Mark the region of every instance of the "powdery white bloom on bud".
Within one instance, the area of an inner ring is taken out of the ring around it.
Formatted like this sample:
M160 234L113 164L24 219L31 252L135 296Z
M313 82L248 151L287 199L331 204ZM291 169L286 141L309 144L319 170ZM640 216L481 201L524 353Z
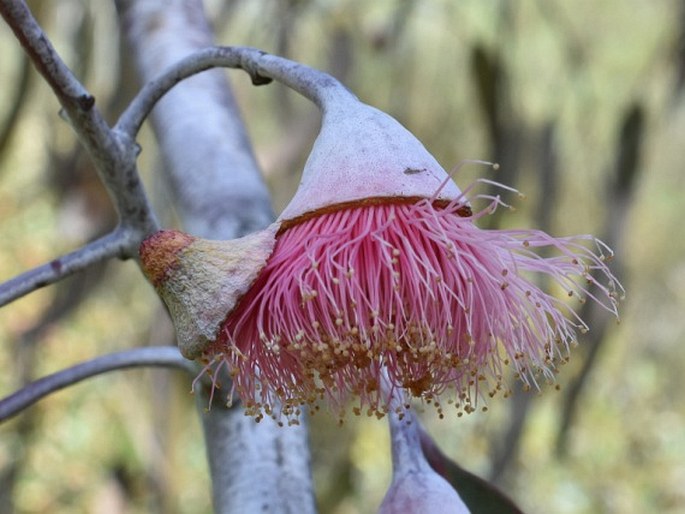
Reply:
M202 354L208 370L225 365L233 379L228 401L237 393L249 415L296 419L303 407L315 409L323 398L341 415L351 396L357 398L353 412L384 415L389 407L379 389L380 376L385 372L392 387L405 388L411 395L435 406L442 417L441 396L447 396L460 413L473 411L480 398L510 391L504 382L507 366L528 385L537 387L540 377L551 382L558 364L566 361L569 346L586 326L564 302L536 286L537 275L549 276L562 293L598 302L616 315L616 288L620 287L605 264L606 247L590 236L556 238L535 230L481 230L475 223L502 203L496 198L486 198L484 208L472 212L472 186L462 192L417 139L391 117L350 97L324 105L323 126L308 160L297 193L272 228L247 238L212 244L193 239L171 258L159 257L169 250L151 250L165 241L165 236L143 243L143 265L157 269L148 273L169 306L189 358ZM205 245L212 256L211 265L202 265Z
M198 358L206 351L208 344L216 339L220 326L226 317L227 313L248 290L265 264L273 248L277 226L273 225L264 230L232 241L215 241L202 239L174 230L162 230L149 237L141 244L140 251L141 263L146 275L168 307L176 329L180 351L188 359Z
M385 497L378 512L380 514L467 514L471 512L451 485L431 469L424 472L408 473L399 478L394 479L392 484Z
M391 433L393 476L391 485L382 502L378 514L417 514L421 513L442 514L467 514L471 512L453 487L430 467L421 449L417 420L409 410L405 413L390 412L389 417Z

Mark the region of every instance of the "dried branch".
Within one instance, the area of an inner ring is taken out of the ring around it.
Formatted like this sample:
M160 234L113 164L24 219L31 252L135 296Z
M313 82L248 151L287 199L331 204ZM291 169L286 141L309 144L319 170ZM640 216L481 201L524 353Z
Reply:
M192 363L183 358L176 347L168 346L138 348L101 356L47 376L32 383L0 401L0 422L9 419L46 396L57 391L91 377L115 370L142 367L162 367L177 368L191 373L195 373Z
M59 281L68 276L92 265L114 257L125 258L132 244L138 244L129 230L120 227L109 234L86 245L73 252L57 258L45 264L23 273L18 276L0 284L0 307L5 305L31 292Z
M184 58L166 70L162 75L146 84L122 115L116 125L118 130L134 137L145 119L159 99L173 87L184 79L203 71L216 67L236 68L245 70L251 77L254 85L264 85L276 80L290 87L323 108L330 96L338 99L342 95L353 95L342 84L327 74L287 59L269 54L257 49L248 47L210 47L198 51Z
M77 79L59 56L23 0L0 0L0 13L13 31L30 59L56 95L69 122L95 163L99 174L115 206L121 222L130 235L123 253L124 258L137 255L137 245L144 236L156 230L158 224L149 206L136 166L137 148L134 142L124 134L110 129L95 105L95 99Z
M526 128L512 101L513 88L507 61L503 58L501 47L491 49L480 44L473 46L471 53L471 67L473 79L488 135L492 159L500 165L507 175L507 184L515 188L520 175L522 156L526 141ZM499 228L504 210L497 210L486 221L488 228ZM492 186L488 194L495 194L496 187Z
M53 90L63 107L70 111L90 111L94 104L94 98L80 83L56 52L31 13L27 5L21 0L0 0L0 13L13 31L28 55L40 73Z
M57 53L26 5L22 0L0 0L0 12L24 48L29 58L53 90L78 137L94 161L99 174L116 208L120 223L114 232L82 248L23 274L0 286L0 306L12 301L34 290L57 281L92 264L113 257L128 258L137 256L139 244L144 237L158 228L158 224L149 206L136 166L137 147L134 141L125 134L110 129L95 106L95 99L76 78Z

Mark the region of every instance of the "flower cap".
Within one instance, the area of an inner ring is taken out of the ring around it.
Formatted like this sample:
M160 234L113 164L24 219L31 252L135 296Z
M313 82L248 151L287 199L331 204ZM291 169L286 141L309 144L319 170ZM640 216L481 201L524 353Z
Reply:
M345 98L324 111L321 129L303 171L300 185L294 197L279 217L280 221L290 223L308 213L328 210L332 207L350 204L359 205L400 199L413 200L432 197L437 194L436 201L449 201L461 197L461 192L445 171L418 139L392 117L353 98Z

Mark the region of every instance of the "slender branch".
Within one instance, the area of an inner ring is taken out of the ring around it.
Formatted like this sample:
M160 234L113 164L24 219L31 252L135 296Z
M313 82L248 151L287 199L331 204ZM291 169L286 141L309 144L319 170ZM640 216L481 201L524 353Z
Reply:
M47 376L35 381L0 401L0 422L7 420L46 396L88 378L116 370L140 367L162 367L177 368L194 374L194 369L192 363L184 358L176 347L168 346L138 348L101 356Z
M3 16L39 72L54 91L64 108L89 110L93 107L95 99L76 78L68 67L62 60L34 18L25 2L16 0L0 0L0 12Z
M402 418L392 408L388 415L388 420L391 436L391 444L393 473L402 472L406 473L411 472L416 473L428 470L429 466L423 454L419 441L419 421L414 411L408 410L402 413Z
M133 138L158 100L174 86L186 78L203 71L216 67L240 68L249 73L255 85L266 84L276 80L290 87L323 108L333 99L337 102L346 96L354 97L341 83L328 74L284 58L268 54L258 49L247 47L210 47L195 52L179 61L167 69L162 75L146 84L130 104L117 123L115 128Z
M134 141L123 134L110 129L95 105L95 99L76 78L57 53L23 0L0 0L0 13L13 31L29 57L56 95L72 127L95 163L99 174L115 206L122 223L129 226L130 231L136 234L138 240L157 229L158 224L149 206L136 166L137 149ZM132 244L125 249L124 256L131 257L137 255L137 244Z
M392 456L392 482L379 509L380 514L394 514L408 512L450 512L456 514L471 514L469 508L464 504L455 487L439 475L429 464L422 448L420 438L421 434L419 421L414 411L404 407L407 397L403 389L392 387L385 371L381 383L381 389L387 399L388 418Z
M339 107L347 100L357 101L356 96L345 86L332 76L324 72L278 56L264 53L256 63L245 62L243 68L252 75L255 69L258 76L272 78L296 91L313 102L324 111L334 104Z
M132 234L128 229L120 227L110 233L70 253L21 274L5 282L0 285L0 307L5 305L29 293L58 281L93 264L115 257L123 257L132 243Z

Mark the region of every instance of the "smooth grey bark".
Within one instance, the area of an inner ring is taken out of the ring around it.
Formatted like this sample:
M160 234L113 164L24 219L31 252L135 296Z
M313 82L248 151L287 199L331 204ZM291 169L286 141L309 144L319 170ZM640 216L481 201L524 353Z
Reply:
M273 219L268 193L263 183L223 70L213 70L183 81L162 98L152 112L152 119L184 229L195 235L215 239L234 238L267 226ZM315 512L306 423L282 428L268 418L258 424L244 415L240 406L225 409L217 399L207 412L207 395L204 389L198 397L213 485L213 499L216 512L224 514L253 512L298 513L306 514ZM133 51L142 81L146 82L155 78L171 65L198 49L212 45L212 37L199 0L121 0L117 2L125 36Z
M137 256L139 243L148 235L158 229L158 223L151 210L137 170L137 148L129 134L109 128L95 103L95 99L66 65L38 24L25 2L18 0L0 0L0 13L13 32L29 59L50 87L60 103L63 117L71 126L79 140L94 162L97 172L111 199L118 216L118 226L109 234L69 254L56 258L42 266L26 272L0 285L0 307L35 290L58 281L71 274L113 257L130 258Z
M185 230L195 235L212 239L230 239L266 227L273 219L268 192L261 178L224 70L210 70L188 79L177 85L161 98L153 111L151 118L165 164L165 169L173 191L176 206ZM124 34L133 52L142 83L153 80L188 54L213 44L211 31L204 16L201 2L185 0L119 0L117 4Z

